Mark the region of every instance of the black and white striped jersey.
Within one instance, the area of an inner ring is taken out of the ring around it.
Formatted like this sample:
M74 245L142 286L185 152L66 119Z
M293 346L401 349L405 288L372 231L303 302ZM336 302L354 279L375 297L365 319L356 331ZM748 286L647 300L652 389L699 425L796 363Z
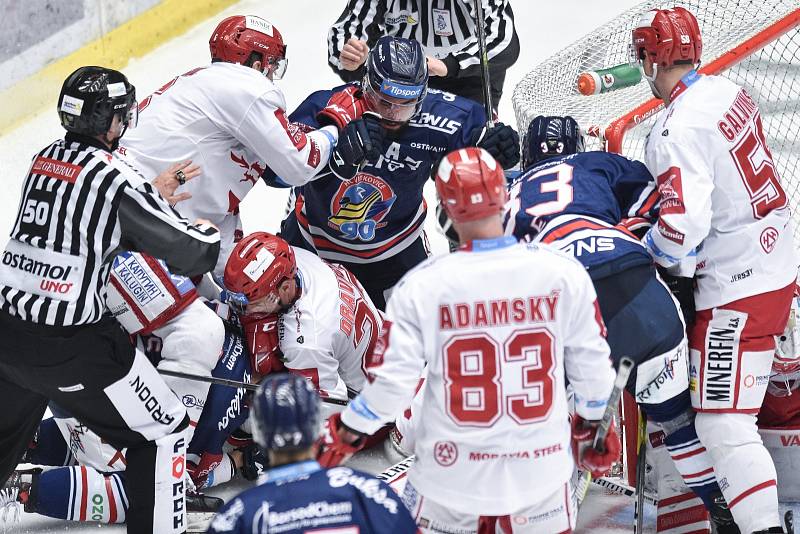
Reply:
M113 258L119 250L141 251L165 260L173 273L189 275L201 274L213 268L219 252L219 234L212 227L194 226L180 216L136 170L114 156L98 140L68 133L65 139L56 141L35 156L23 187L17 216L0 263L0 309L17 318L35 323L59 326L81 325L97 322L104 313L106 287Z
M347 5L339 18L329 31L328 38L329 65L346 81L354 81L363 76L363 70L348 72L343 70L339 58L342 48L351 37L366 41L371 48L382 35L388 35L417 40L422 46L426 54L442 60L448 67L448 78L467 78L480 75L480 57L476 25L475 4L473 0L348 0ZM516 61L519 51L519 45L515 33L513 13L509 0L482 0L485 19L487 50L491 68L504 70ZM432 88L438 82L437 78L431 78Z

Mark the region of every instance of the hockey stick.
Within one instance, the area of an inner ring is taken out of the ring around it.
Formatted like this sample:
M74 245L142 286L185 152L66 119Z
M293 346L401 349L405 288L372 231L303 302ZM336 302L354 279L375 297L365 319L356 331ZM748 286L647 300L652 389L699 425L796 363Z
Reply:
M646 415L640 410L638 410L637 447L636 478L636 500L634 506L634 534L643 534L644 505L645 495L644 489L646 465L646 441L647 437L646 426Z
M408 457L393 465L376 475L376 478L390 484L404 477L407 473L407 472L413 464L415 460L415 454Z
M604 442L607 435L613 419L618 409L619 401L621 395L624 388L627 383L634 366L633 360L627 357L623 357L620 361L619 366L612 390L609 396L606 408L598 427L592 446L597 452L601 453L605 452ZM585 471L580 477L577 483L576 488L577 501L579 506L583 501L585 497L592 479L592 475L589 471Z
M610 492L629 497L635 497L637 494L635 488L613 478L607 477L601 477L597 479L593 479L592 482ZM643 497L644 501L656 506L658 505L658 499L651 494L643 492Z
M477 32L481 66L481 76L483 87L484 105L486 114L487 128L494 126L494 114L491 97L488 52L486 42L484 14L481 0L474 0L474 4L476 9L477 25Z
M250 391L256 391L258 388L258 384L254 384L227 379L210 376L205 376L162 369L156 369L161 375L203 382L236 388L243 388ZM325 397L321 397L321 401L325 403L343 406L348 406L348 400Z

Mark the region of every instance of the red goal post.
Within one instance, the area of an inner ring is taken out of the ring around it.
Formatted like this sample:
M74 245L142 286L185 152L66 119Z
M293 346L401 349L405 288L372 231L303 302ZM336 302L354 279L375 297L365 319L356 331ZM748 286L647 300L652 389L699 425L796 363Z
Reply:
M705 42L700 73L722 75L745 87L759 104L769 147L794 213L796 243L800 244L800 92L800 0L648 0L623 13L553 56L529 72L515 88L512 100L520 134L524 134L531 120L538 115L572 115L589 135L586 150L608 150L644 161L644 143L657 114L662 108L661 101L654 99L646 80L634 87L592 96L581 95L576 88L579 73L609 67L628 62L631 31L642 13L650 9L682 6L695 13ZM636 433L635 402L626 394L622 413L625 445L625 473L630 484L634 484Z

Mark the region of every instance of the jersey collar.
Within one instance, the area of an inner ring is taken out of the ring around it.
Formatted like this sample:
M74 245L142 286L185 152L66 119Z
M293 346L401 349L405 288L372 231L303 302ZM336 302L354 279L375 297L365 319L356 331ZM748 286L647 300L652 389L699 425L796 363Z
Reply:
M678 83L673 89L670 95L670 102L672 102L679 96L687 90L687 89L701 78L701 76L696 70L692 70L684 75Z
M299 478L318 471L322 468L316 460L306 460L301 462L289 464L273 468L268 470L262 474L260 482L280 483Z
M512 236L502 236L500 237L485 239L478 239L470 241L460 246L458 250L470 252L481 252L505 248L513 245L517 243L517 239Z

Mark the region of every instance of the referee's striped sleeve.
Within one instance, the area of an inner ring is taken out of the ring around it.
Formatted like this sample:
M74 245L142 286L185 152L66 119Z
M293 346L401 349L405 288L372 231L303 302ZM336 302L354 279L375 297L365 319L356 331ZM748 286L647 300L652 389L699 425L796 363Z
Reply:
M218 231L208 225L196 226L191 224L169 205L149 183L142 183L135 187L131 186L126 188L121 198L118 213L121 230L120 244L127 250L147 253L165 261L173 273L189 276L194 276L213 270L218 258L220 247L220 237Z
M386 0L348 0L347 5L337 20L329 30L328 35L328 45L329 65L335 73L347 82L358 80L363 74L363 68L356 71L343 70L340 59L340 55L343 47L351 37L367 42L370 47L383 33L383 29L380 23L386 12Z
M515 32L513 11L508 0L483 0L484 19L488 59L492 60L506 50L511 43ZM472 17L472 24L476 29L475 34L464 40L463 46L460 51L451 54L451 58L445 60L449 70L448 77L466 77L479 75L480 65L480 48L477 36L477 20L473 2L461 2L462 10L458 15ZM499 68L505 68L511 65L499 65L494 62L492 67ZM516 60L516 54L512 59ZM454 74L452 70L458 70Z

